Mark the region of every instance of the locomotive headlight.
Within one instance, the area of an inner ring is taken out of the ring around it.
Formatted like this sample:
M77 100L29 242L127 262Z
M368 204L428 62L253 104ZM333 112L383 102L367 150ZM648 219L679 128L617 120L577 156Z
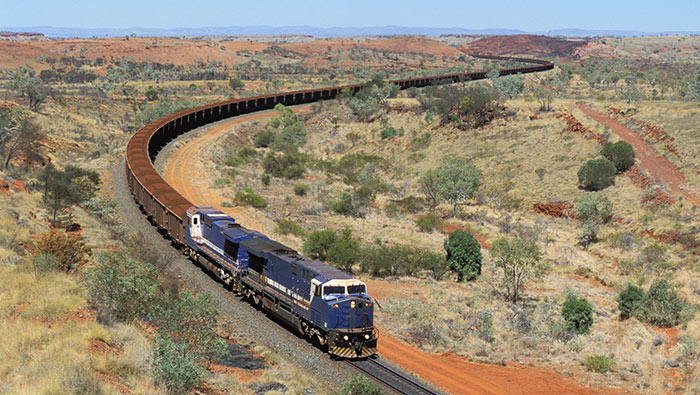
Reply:
M369 334L365 334L364 337L367 341L368 340L370 339L370 335Z
M346 335L342 338L346 341L350 340L349 339L349 336L347 335Z
M338 304L333 304L332 307L334 308L338 308Z
M350 302L350 308L355 308L356 306L356 300L355 302L354 300Z

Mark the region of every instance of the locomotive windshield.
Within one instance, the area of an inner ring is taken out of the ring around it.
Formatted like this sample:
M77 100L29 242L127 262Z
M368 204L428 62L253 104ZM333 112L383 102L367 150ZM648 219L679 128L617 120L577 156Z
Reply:
M365 285L363 284L359 284L361 285L351 285L347 287L348 291L348 294L364 294L365 292Z
M324 289L324 296L334 294L345 294L345 287L341 286L326 286L322 289Z

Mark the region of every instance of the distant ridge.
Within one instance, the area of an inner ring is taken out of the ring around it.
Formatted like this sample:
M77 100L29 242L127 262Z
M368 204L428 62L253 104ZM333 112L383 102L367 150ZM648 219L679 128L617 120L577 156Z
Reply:
M27 27L0 27L0 31L24 33L40 33L52 38L97 38L124 36L133 34L137 36L173 36L177 37L186 36L239 36L262 35L308 35L318 37L381 36L406 35L438 36L443 35L498 35L537 34L553 36L575 37L616 36L626 37L635 36L684 35L696 35L700 32L651 32L616 30L559 29L542 32L530 32L514 29L493 28L485 29L411 27L397 26L388 26L364 27L333 27L327 28L308 26L284 26L280 27L266 26L248 26L181 28L164 29L156 28L74 28L43 26Z

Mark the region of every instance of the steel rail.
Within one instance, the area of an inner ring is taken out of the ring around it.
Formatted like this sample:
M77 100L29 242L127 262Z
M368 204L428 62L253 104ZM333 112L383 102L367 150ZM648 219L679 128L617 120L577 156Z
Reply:
M345 362L360 370L391 389L401 394L413 395L416 394L439 395L435 392L407 376L400 373L375 359L370 358L361 360L345 360ZM390 377L381 377L387 375Z

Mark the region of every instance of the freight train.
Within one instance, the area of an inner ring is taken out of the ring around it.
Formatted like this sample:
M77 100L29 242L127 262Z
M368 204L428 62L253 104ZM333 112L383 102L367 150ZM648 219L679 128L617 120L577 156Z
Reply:
M152 223L179 248L198 262L210 273L266 311L295 326L302 335L315 339L333 355L346 358L362 358L376 354L377 337L373 325L373 300L368 296L365 284L349 275L324 263L304 257L292 249L270 239L261 233L243 227L229 216L213 208L195 206L164 181L153 165L153 160L167 143L181 134L209 123L230 117L274 108L279 103L289 106L334 99L342 90L359 91L363 85L357 84L301 91L289 92L225 101L180 111L152 122L135 133L129 141L126 150L126 170L128 183L135 200ZM482 79L486 78L487 71L473 72L390 81L402 89ZM485 58L511 60L535 64L531 66L499 70L500 75L545 71L554 68L551 62L534 59L498 57L489 56Z

